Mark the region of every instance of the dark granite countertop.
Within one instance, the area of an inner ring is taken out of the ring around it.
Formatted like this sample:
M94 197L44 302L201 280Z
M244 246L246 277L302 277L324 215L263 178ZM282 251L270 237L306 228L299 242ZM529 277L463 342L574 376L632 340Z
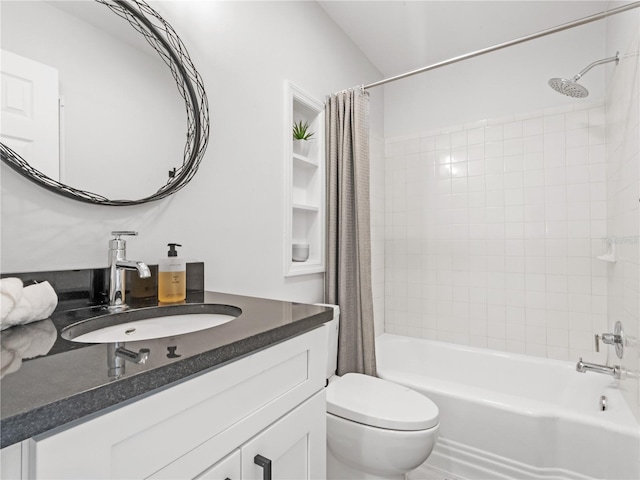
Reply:
M61 337L60 332L69 325L107 313L104 307L97 306L58 310L51 317L57 336L54 345L47 354L24 361L15 372L5 374L0 381L1 443L2 448L134 398L253 353L277 343L314 329L332 318L332 309L325 307L211 292L190 292L187 297L187 304L221 304L239 308L242 312L239 317L228 323L208 329L172 337L126 342L126 348L136 352L143 348L151 350L146 364L126 362L125 373L118 378L109 378L107 365L108 344L85 344L69 341ZM154 300L133 306L138 309L166 309Z

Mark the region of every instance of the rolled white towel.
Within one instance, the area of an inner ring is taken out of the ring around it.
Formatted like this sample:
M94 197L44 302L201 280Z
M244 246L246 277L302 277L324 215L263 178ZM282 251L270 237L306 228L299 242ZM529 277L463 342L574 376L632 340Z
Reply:
M50 351L54 344L57 337L57 332L53 322L49 319L23 326L17 326L3 332L0 338L0 378L19 369L22 364L22 360L44 355Z
M0 318L3 322L6 317L18 304L22 296L23 290L23 283L19 278L12 277L0 279L0 306L1 314Z
M0 331L15 325L22 325L47 318L52 314L56 307L58 299L56 293L47 281L23 288L21 298L14 308L4 317L0 323Z

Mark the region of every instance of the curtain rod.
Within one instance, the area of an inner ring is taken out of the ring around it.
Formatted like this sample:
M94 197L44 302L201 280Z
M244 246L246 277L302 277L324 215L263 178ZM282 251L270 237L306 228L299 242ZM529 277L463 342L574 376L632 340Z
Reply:
M494 45L486 48L462 55L424 67L398 75L381 80L364 86L365 90L421 73L448 65L508 47L514 45L532 40L548 35L606 18L610 16L640 7L640 1L636 1L611 10L602 12L547 29L509 41Z

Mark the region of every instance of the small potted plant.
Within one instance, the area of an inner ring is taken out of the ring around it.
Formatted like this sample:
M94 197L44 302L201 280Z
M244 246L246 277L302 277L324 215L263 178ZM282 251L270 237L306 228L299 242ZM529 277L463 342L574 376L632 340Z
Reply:
M310 140L314 133L309 130L309 126L307 122L300 121L293 124L293 147L294 153L301 154L299 155L307 156L309 152L310 146Z

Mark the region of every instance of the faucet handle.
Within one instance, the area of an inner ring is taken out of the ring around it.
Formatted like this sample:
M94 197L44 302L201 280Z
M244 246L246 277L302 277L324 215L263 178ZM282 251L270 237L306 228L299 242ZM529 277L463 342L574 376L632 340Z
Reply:
M600 353L600 342L607 344L616 346L622 343L622 338L620 335L609 333L605 333L601 334L594 334L595 340L595 351Z
M109 251L124 251L126 247L126 240L119 238L124 235L133 236L139 235L137 231L112 231L111 233L115 238L109 240Z
M112 230L111 235L114 235L116 240L119 240L121 235L135 236L139 235L137 231L113 231Z
M617 321L614 328L614 333L595 334L595 351L598 352L600 351L600 342L610 345L614 345L617 356L621 359L623 358L625 342L625 337L623 328L620 321Z

